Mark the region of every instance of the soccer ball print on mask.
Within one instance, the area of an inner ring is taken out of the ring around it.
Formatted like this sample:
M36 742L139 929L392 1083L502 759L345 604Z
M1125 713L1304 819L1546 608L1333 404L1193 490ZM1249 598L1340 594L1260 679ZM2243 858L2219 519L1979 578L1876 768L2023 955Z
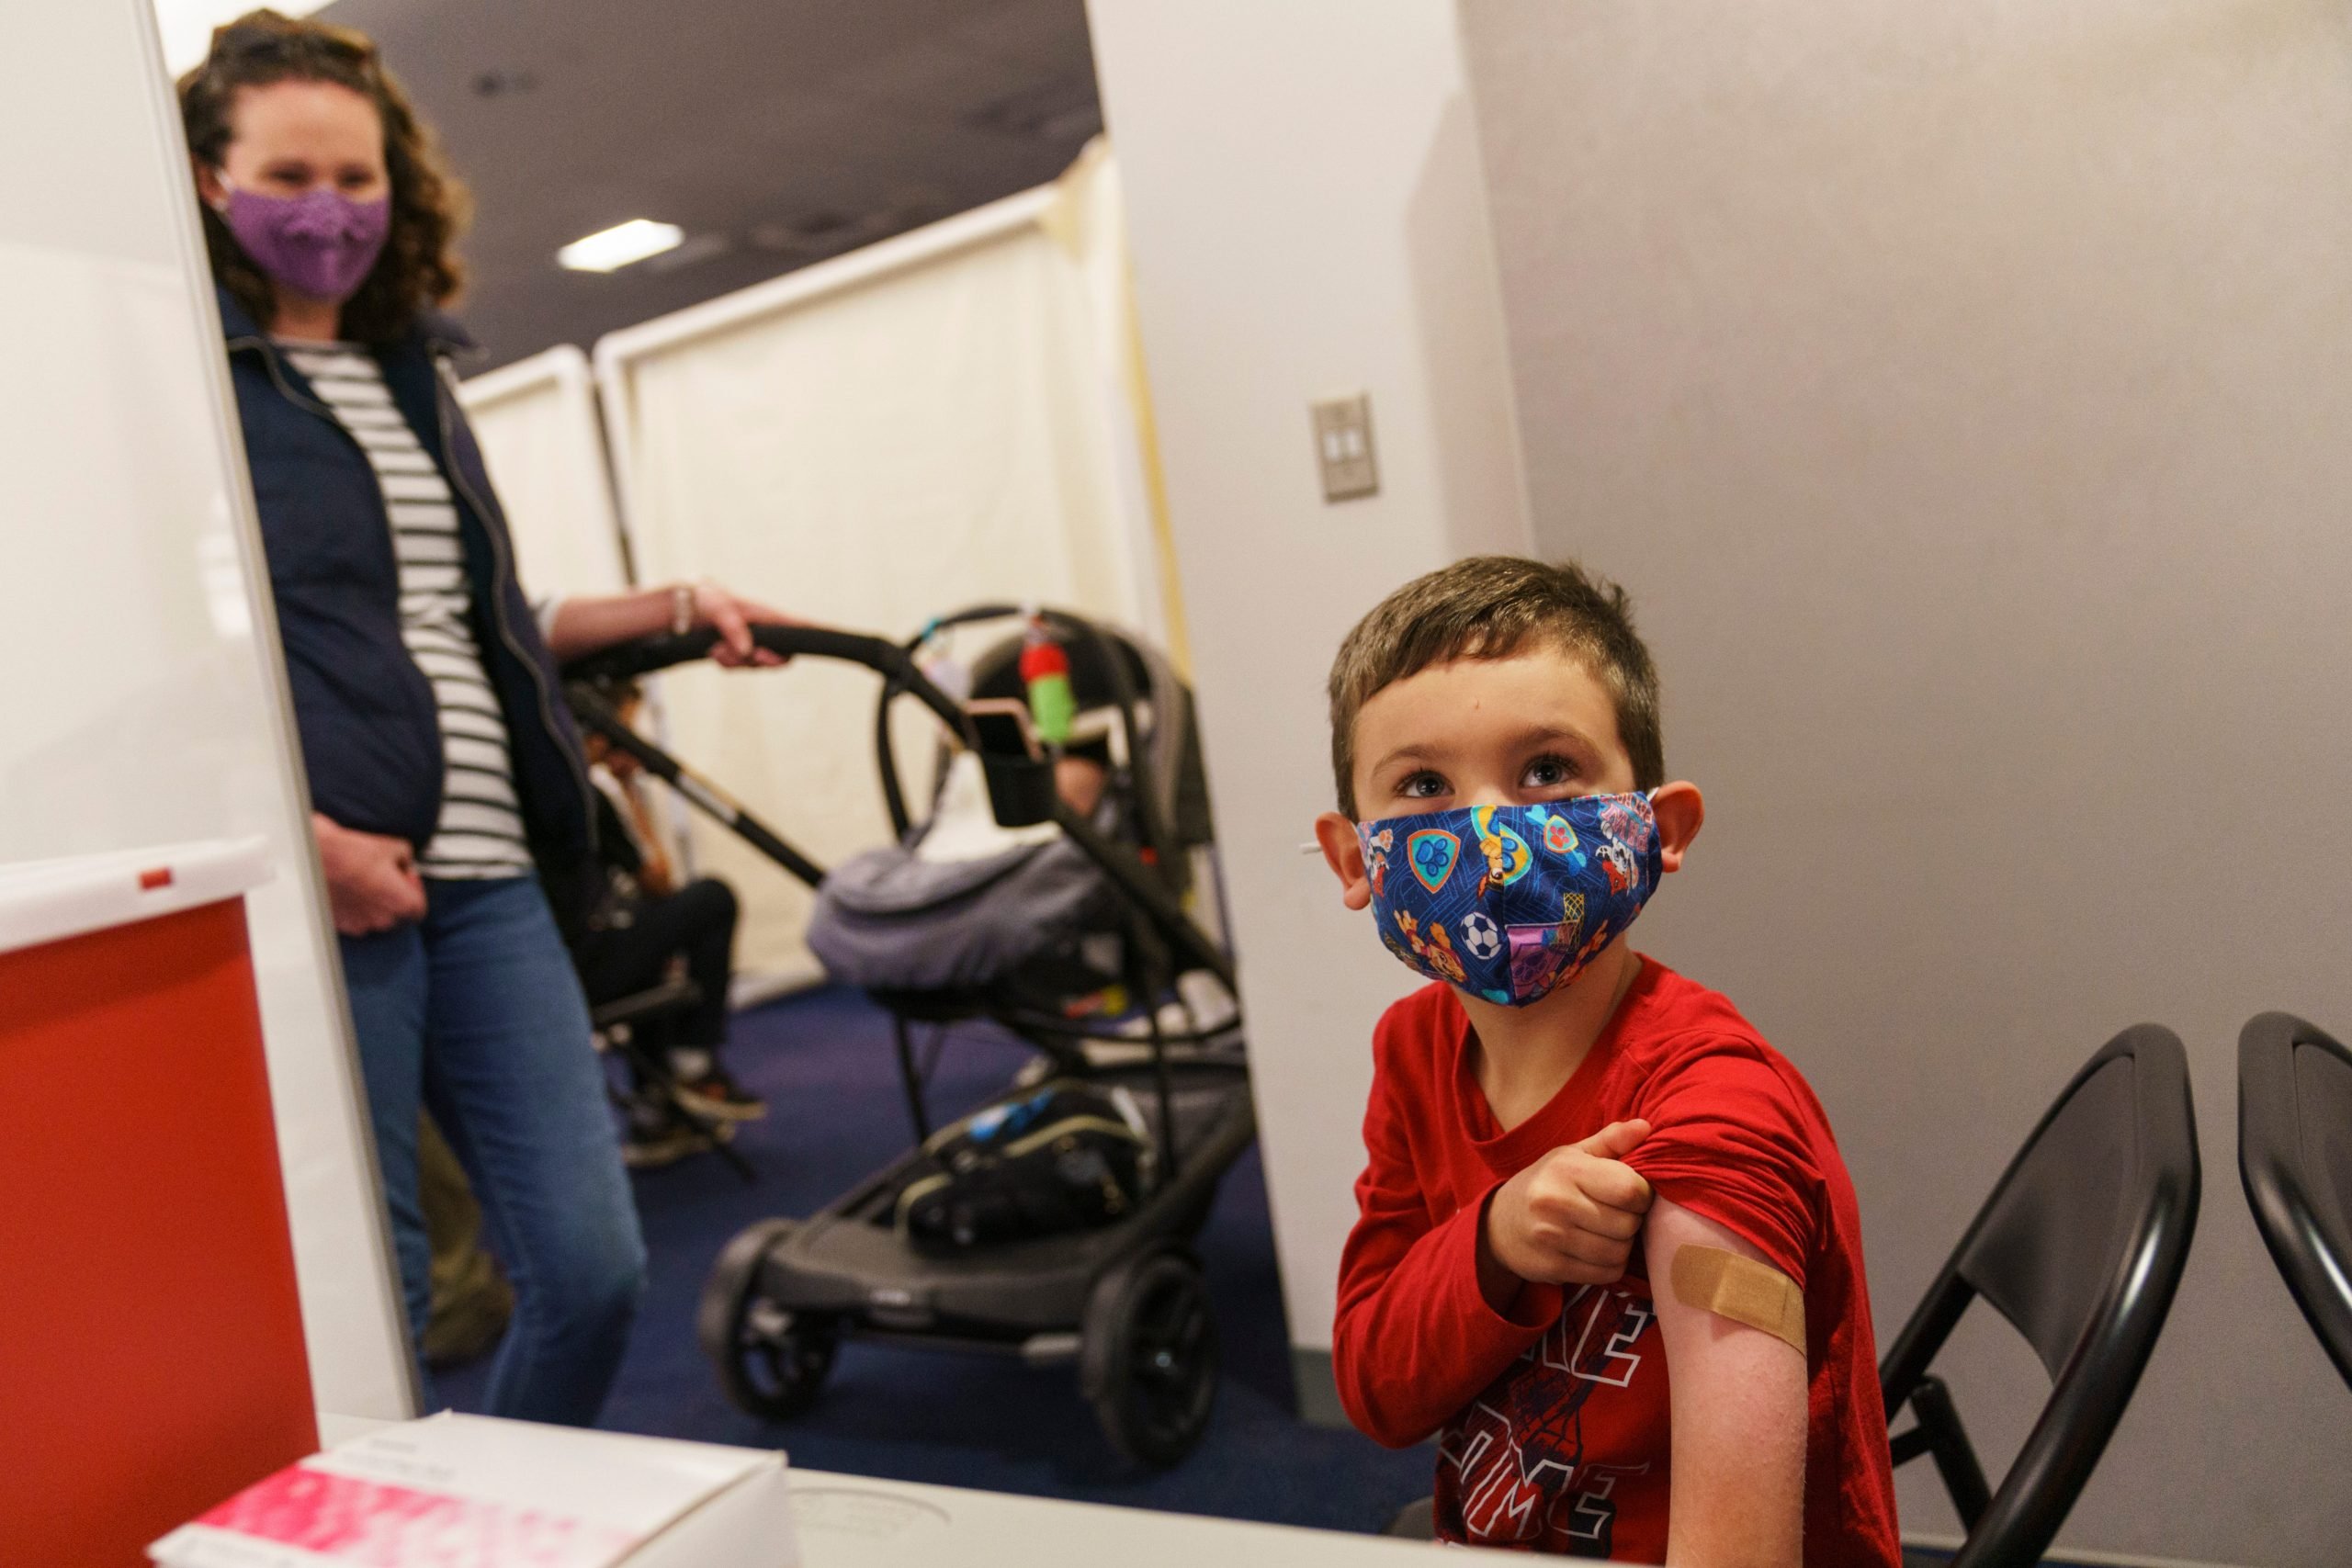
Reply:
M1420 973L1502 1005L1527 1006L1576 978L1637 916L1658 883L1662 853L1651 803L1643 793L1593 795L1529 806L1476 806L1358 824L1380 939L1398 959Z

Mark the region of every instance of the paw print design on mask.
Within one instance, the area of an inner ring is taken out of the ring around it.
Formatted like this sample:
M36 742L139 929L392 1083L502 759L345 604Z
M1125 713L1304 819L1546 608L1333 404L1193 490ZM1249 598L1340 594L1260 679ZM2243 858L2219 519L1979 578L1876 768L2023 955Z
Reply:
M1460 858L1460 839L1452 831L1431 829L1410 833L1405 841L1407 858L1415 878L1430 893L1437 893L1445 886Z
M1577 849L1577 840L1572 826L1565 817L1556 815L1547 818L1543 829L1543 840L1546 850L1555 855L1566 855Z

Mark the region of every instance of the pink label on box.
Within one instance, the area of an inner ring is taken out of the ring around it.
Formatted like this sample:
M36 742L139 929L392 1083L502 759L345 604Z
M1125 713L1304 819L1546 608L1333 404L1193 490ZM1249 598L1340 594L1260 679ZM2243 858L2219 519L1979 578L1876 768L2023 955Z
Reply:
M389 1485L296 1467L279 1472L214 1508L196 1523L371 1568L605 1568L637 1545L641 1538L617 1528L537 1510Z

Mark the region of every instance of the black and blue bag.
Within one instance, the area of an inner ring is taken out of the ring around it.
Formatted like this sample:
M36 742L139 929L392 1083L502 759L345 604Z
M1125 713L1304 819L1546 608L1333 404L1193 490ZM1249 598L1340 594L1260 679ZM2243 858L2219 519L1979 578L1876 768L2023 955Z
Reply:
M899 1232L915 1245L933 1250L955 1251L1107 1225L1133 1214L1149 1195L1155 1182L1156 1155L1138 1106L1125 1088L1103 1089L1069 1079L1055 1079L978 1112L935 1134L923 1146L922 1164L898 1197L894 1219Z

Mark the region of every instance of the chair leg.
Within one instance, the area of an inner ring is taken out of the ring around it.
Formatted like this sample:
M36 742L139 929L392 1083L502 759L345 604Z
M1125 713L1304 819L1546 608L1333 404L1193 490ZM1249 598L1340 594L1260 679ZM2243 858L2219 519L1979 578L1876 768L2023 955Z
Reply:
M907 1020L894 1012L892 1019L894 1043L903 1087L918 1144L927 1143L931 1135L931 1128L926 1106L922 1076L918 1070Z
M711 1147L746 1185L757 1185L757 1171L747 1157L733 1148L729 1139L719 1134L715 1127L710 1134Z
M1894 1440L1898 1464L1924 1450L1932 1457L1964 1529L1973 1532L1989 1507L1990 1493L1983 1470L1946 1386L1936 1376L1922 1377L1907 1400L1917 1420L1915 1428Z
M732 1130L721 1120L698 1111L684 1104L677 1094L677 1080L659 1049L645 1045L622 1030L606 1036L610 1047L625 1060L641 1086L659 1095L675 1114L683 1117L702 1134L709 1150L718 1155L745 1184L756 1184L758 1173L748 1158L731 1147ZM607 1079L607 1095L617 1108L627 1111L630 1101Z

